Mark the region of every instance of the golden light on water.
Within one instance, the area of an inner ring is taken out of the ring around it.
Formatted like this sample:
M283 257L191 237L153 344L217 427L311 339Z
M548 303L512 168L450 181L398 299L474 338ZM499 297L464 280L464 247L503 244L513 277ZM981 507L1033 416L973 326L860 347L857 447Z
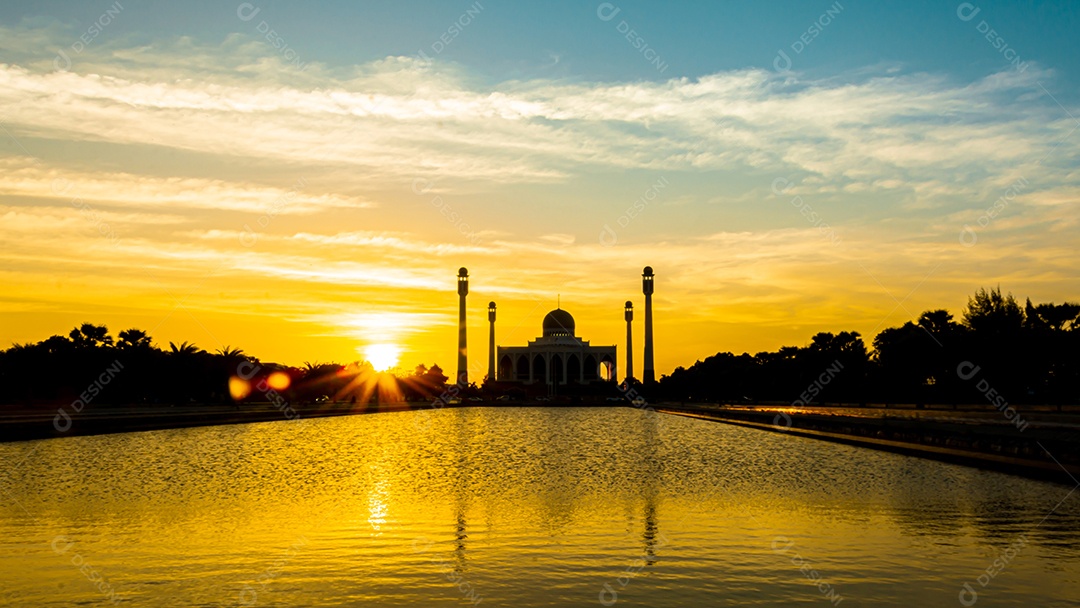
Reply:
M176 605L384 605L419 606L570 606L595 604L604 584L619 592L617 607L732 604L849 606L848 598L880 606L954 605L965 581L979 591L979 608L989 605L1070 605L1080 573L1080 503L1067 496L1053 512L1054 530L1034 526L1070 491L1043 482L888 453L627 408L427 408L416 411L348 417L302 418L297 422L214 426L40 442L34 453L26 442L0 443L4 462L26 462L7 471L9 500L0 501L0 539L24 551L0 554L0 577L5 605L52 607L109 603L100 589L116 589L116 598L171 597ZM54 530L43 536L30 505L70 504L73 494L96 510L56 509L47 515ZM977 580L1022 534L1027 545L986 588ZM812 453L814 473L829 484L806 484L800 473ZM111 467L54 466L63 457L79 463L106 458ZM111 586L100 588L71 561L86 563ZM372 387L390 375L355 369ZM927 546L934 547L933 568L926 568ZM1005 496L1011 517L998 517ZM110 513L109 517L89 518L85 512ZM831 591L846 601L825 601ZM483 601L464 600L473 590Z
M371 364L375 371L384 372L398 365L401 353L401 349L397 345L381 343L369 345L363 349L364 358Z

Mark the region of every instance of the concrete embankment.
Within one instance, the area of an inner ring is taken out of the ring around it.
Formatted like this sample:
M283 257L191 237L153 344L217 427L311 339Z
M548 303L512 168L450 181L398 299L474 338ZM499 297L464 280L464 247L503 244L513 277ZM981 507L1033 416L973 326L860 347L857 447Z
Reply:
M699 418L767 431L842 443L1012 473L1076 486L1080 477L1080 416L1074 421L1033 421L1022 430L1012 423L1000 423L987 417L923 418L909 415L893 416L883 413L859 416L839 414L801 413L791 408L735 408L677 405L664 405L654 408L659 412Z

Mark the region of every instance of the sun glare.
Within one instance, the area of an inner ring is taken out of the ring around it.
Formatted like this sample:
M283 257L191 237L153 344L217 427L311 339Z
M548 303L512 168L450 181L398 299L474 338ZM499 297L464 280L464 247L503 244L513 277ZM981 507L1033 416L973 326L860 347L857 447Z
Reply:
M373 344L368 346L364 350L364 357L373 367L377 371L381 372L395 367L398 363L401 352L398 346L390 344Z

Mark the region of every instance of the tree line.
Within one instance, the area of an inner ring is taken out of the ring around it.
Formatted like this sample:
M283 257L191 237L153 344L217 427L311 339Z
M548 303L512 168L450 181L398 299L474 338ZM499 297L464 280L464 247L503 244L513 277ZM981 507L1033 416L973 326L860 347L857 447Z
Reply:
M979 289L969 300L959 321L944 309L925 311L917 320L879 332L868 347L858 332L817 333L805 347L789 346L753 355L722 352L666 375L653 387L639 387L651 399L732 403L979 403L1003 399L1011 403L1080 404L1080 303L1020 305L1013 296L998 289ZM445 392L448 378L438 365L417 367L412 373L376 374L369 363L305 363L301 368L261 361L233 347L210 353L186 341L159 349L145 331L133 328L111 336L106 326L83 323L65 336L55 335L35 344L16 344L0 353L0 403L31 405L93 400L111 404L219 404L252 401L303 403L328 400L364 403L382 400L430 400ZM472 384L462 394L477 396L482 392Z
M959 322L945 309L924 311L916 320L878 332L868 348L859 332L817 333L806 347L791 346L753 355L722 352L661 378L656 392L668 399L732 403L759 402L810 403L896 403L935 404L980 403L1002 398L1011 403L1080 404L1080 304L1032 304L1029 298L1022 307L1011 293L1004 296L1000 288L979 290L970 297Z
M309 403L327 400L362 403L381 400L427 399L444 391L447 379L438 365L417 367L412 374L378 375L366 360L349 363L305 363L301 368L263 361L229 345L211 353L189 342L169 343L167 350L156 346L147 332L134 328L120 331L114 339L105 325L83 323L65 336L57 334L37 343L17 344L0 352L0 403L26 405L83 402L146 405L229 404L240 402L272 402Z

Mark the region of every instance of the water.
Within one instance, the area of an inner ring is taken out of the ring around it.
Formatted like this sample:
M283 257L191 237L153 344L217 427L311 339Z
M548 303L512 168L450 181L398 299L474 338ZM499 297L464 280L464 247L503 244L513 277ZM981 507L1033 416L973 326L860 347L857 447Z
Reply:
M83 437L0 445L0 459L9 464L0 475L0 602L20 606L469 606L588 606L698 606L723 604L773 606L958 606L963 583L978 593L977 606L1080 606L1080 494L1067 487L951 465L705 421L619 408L587 409L479 408L384 414ZM999 556L1012 556L984 587L978 580Z

